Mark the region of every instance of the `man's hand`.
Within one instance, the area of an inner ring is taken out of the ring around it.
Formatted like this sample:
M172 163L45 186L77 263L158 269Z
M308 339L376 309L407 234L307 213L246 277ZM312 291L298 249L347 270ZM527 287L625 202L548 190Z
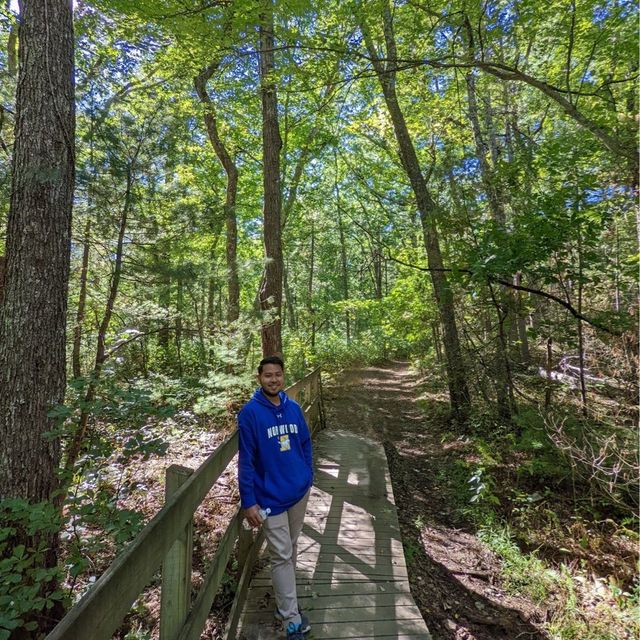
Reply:
M259 527L262 525L263 521L259 514L260 506L257 504L251 507L244 510L244 516L249 524L253 528Z

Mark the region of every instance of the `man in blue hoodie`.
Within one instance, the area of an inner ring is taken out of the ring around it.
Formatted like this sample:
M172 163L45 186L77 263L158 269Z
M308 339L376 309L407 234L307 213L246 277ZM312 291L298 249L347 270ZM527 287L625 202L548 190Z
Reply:
M284 393L284 362L277 355L262 359L258 368L258 379L260 386L238 415L239 444L239 470L238 474L241 502L246 520L253 527L263 526L270 553L271 571L276 604L275 617L284 621L288 640L301 640L310 629L308 619L302 615L298 606L295 572L297 553L297 541L303 525L306 506L313 479L311 438L301 407Z

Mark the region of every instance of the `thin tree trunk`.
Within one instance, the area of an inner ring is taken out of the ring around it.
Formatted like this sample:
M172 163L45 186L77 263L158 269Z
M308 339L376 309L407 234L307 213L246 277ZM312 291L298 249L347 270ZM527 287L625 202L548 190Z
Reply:
M283 262L281 239L280 151L283 146L279 130L277 103L277 91L272 77L275 65L274 60L274 37L273 0L265 0L264 13L261 19L260 30L260 68L263 144L264 225L265 267L259 294L260 307L264 315L261 334L263 355L282 353L281 319Z
M221 219L213 217L210 223L210 231L212 238L212 243L209 255L209 264L210 270L208 279L207 294L207 326L210 334L218 323L223 323L217 316L217 309L216 296L218 292L217 259L216 255L217 251L217 246L219 241L222 223Z
M120 219L113 271L103 317L98 330L96 352L93 369L86 390L84 400L84 407L81 412L78 425L68 448L65 463L65 471L68 479L69 478L82 449L87 435L90 412L89 408L95 399L98 384L104 364L108 357L106 346L106 340L118 293L121 277L124 246L124 238L129 217L133 203L133 191L135 158L127 165L126 186L122 211Z
M344 228L341 212L341 207L339 197L338 185L336 183L337 205L337 214L340 245L341 267L341 271L343 290L343 298L346 303L349 299L349 288L348 267L346 251L346 246ZM345 312L345 323L347 344L349 344L351 340L350 315L348 308Z
M10 30L7 41L7 72L10 77L15 77L17 73L18 69L17 61L18 57L18 31L17 20L11 20ZM6 11L9 12L11 5L11 0L6 0L5 5Z
M183 324L184 296L184 285L182 272L177 277L176 309L175 336L176 356L178 368L178 376L182 377L183 373L182 358L182 346Z
M78 306L76 314L76 320L74 328L74 336L72 354L72 368L74 378L78 378L82 375L81 364L81 353L82 331L85 316L85 312L87 292L87 281L90 247L90 240L91 220L88 218L85 224L83 243L83 253L80 277L80 282Z
M286 316L287 324L291 330L295 330L297 327L297 319L295 311L294 298L289 283L288 273L289 269L285 263L283 270L283 283L285 298L286 310L287 314Z
M201 102L205 108L204 117L209 139L219 160L223 167L227 176L226 196L224 209L225 213L226 235L226 254L228 293L227 321L231 323L239 319L239 312L240 290L237 261L237 230L236 209L238 182L238 170L219 134L215 106L206 89L206 84L220 66L220 60L215 60L200 73L194 80L195 87Z
M382 255L379 249L379 243L378 241L372 249L372 259L374 287L374 295L377 300L381 300L383 296L383 260Z
M577 324L579 363L579 372L582 407L582 412L585 417L587 414L587 395L585 375L584 339L583 324L582 320L578 317ZM582 228L578 220L578 272L577 295L577 303L578 313L582 315L583 281Z
M315 273L315 222L312 217L311 222L311 227L309 267L307 286L307 306L310 317L311 318L313 327L315 327L315 311L313 305L314 271Z
M552 347L553 341L550 336L547 340L546 374L546 379L547 381L545 391L545 401L544 405L546 410L550 409L551 404L552 392L552 369L553 365L552 354Z
M437 206L429 191L403 114L396 95L396 53L390 8L385 2L384 15L384 25L387 60L386 64L379 58L364 20L361 24L366 45L376 73L380 82L384 96L393 124L403 168L406 172L414 192L421 220L424 240L433 288L444 331L444 346L447 362L447 374L451 405L454 417L460 422L465 422L470 408L470 399L457 329L452 292L444 271L437 230L435 224Z
M439 364L443 359L440 335L439 324L435 322L431 324L432 332L436 354L436 359Z
M490 141L486 143L480 124L474 70L470 70L466 76L469 118L472 125L477 157L479 161L481 179L488 203L492 219L498 229L504 231L506 227L506 215L504 205L504 195L494 170L498 156L498 152L491 114L491 107L485 102L484 118ZM510 400L513 396L508 363L508 330L505 326L509 313L515 306L513 296L503 290L497 295L489 284L491 296L498 320L498 338L495 342L494 373L498 412L505 421L511 419L512 407ZM467 32L467 42L469 59L474 60L474 48L473 33L469 20L465 16L465 25Z
M511 407L510 398L512 394L511 389L510 378L508 370L508 362L505 356L506 350L506 343L505 320L507 313L491 284L489 284L490 295L498 320L497 326L498 330L497 340L497 344L493 361L493 376L495 381L496 395L498 413L502 419L507 420L511 419Z
M216 279L211 275L208 279L207 290L207 324L210 333L215 325L215 308L216 286Z
M518 290L516 298L517 303L516 314L516 318L520 359L521 363L526 366L530 365L531 357L528 342L528 338L525 315L524 312L524 305L522 299L522 293ZM514 283L517 287L521 285L521 273L517 272L514 276Z
M161 321L162 327L158 334L158 344L166 356L169 348L170 334L170 323L168 319L170 315L171 291L171 287L170 262L168 253L163 251L162 253L154 255L155 261L157 268L160 273L160 285L158 293L158 299L159 305L164 311L164 316Z

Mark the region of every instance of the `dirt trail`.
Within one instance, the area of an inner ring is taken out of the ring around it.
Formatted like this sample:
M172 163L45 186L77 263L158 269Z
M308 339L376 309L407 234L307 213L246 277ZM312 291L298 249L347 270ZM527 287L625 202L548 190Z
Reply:
M494 555L458 520L448 505L444 472L446 459L457 455L455 447L445 447L441 441L442 434L450 430L444 418L446 405L434 399L426 412L418 406L417 379L404 362L343 372L337 382L325 389L328 428L344 429L383 442L388 457L405 549L412 592L435 640L541 640L549 637L535 625L544 621L546 613L526 600L506 595L499 585L500 565Z

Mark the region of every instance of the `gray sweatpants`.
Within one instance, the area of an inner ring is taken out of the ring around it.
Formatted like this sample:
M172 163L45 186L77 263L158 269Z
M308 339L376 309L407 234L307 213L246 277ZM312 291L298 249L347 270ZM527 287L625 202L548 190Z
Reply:
M298 607L295 571L297 558L297 541L303 526L306 507L309 496L310 489L301 500L286 511L277 515L267 517L264 523L265 536L268 544L270 557L272 581L275 595L276 607L283 619L285 629L291 621L296 625L302 623Z

